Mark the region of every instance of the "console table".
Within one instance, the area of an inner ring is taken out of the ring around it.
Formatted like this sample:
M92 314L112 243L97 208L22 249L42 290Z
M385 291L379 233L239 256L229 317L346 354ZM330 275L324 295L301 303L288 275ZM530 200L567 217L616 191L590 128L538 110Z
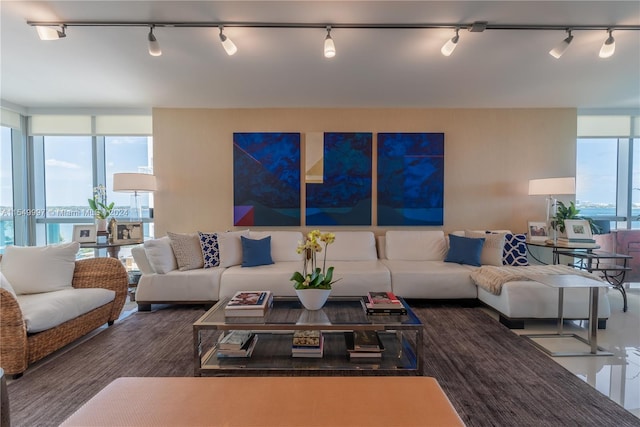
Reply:
M578 260L573 266L590 272L599 272L603 273L605 279L616 289L620 291L623 297L623 311L626 312L628 308L627 297L623 284L626 272L632 270L628 265L628 261L634 257L628 255L598 251L579 251L574 250L570 251L558 251L558 256L569 256ZM618 264L618 261L622 261L622 265Z
M526 243L528 251L529 246L544 247L552 249L553 255L552 264L559 264L560 255L568 251L572 251L590 253L595 250L600 249L600 246L596 244L590 245L566 243L566 244L555 243L549 240L541 241L527 240ZM544 262L538 259L529 251L527 252L537 261L543 264L546 264Z

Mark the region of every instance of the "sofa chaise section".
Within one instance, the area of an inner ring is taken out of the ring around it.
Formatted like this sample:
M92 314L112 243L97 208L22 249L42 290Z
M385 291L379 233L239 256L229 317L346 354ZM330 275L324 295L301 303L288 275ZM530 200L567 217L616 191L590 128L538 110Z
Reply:
M512 281L504 284L499 295L495 295L478 286L478 300L497 311L500 317L500 322L512 329L524 329L524 320L531 319L558 319L558 311L559 290L534 281L523 280L519 281ZM568 319L589 319L590 290L586 288L570 289L564 289L563 308L563 318ZM598 310L598 327L604 329L611 312L606 289L601 288L598 295L599 299Z

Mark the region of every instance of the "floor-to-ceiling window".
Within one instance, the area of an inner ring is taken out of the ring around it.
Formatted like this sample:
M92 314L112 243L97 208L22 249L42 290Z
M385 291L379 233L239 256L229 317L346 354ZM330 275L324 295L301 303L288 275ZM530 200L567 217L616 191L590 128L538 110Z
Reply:
M14 215L13 202L13 186L12 145L12 141L11 128L3 126L0 129L0 225L0 253L3 253L6 246L14 243L14 223L13 219Z
M640 139L634 138L640 131L640 118L636 116L578 116L578 133L576 159L576 205L580 210L580 214L601 221L611 228L625 229L630 228L640 228Z
M92 220L87 201L93 194L93 175L92 136L45 136L43 141L44 155L44 184L46 219L46 244L53 244L73 241L73 223L65 220L72 220L80 222L84 220L88 221Z
M115 202L114 216L122 220L129 220L130 194L112 192L113 173L124 172L153 173L151 117L147 115L120 116L116 115L35 115L27 117L16 113L7 114L2 110L0 153L0 252L6 244L29 245L53 244L72 241L74 224L94 224L94 216L88 204L96 186L103 185L107 190L108 203ZM144 194L140 198L142 203L145 237L153 237L152 195ZM93 249L82 249L80 256L94 256ZM6 118L16 123L5 127ZM127 257L130 252L126 250L119 255Z

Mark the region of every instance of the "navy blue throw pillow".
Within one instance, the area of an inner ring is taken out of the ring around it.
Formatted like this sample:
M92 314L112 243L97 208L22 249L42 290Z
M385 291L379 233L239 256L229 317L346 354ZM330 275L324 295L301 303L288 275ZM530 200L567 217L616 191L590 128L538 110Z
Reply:
M271 255L271 235L259 240L251 239L241 236L243 256L242 267L251 267L255 266L273 264L273 261Z
M449 234L449 250L444 261L475 266L481 266L480 258L485 239L483 238L468 238Z

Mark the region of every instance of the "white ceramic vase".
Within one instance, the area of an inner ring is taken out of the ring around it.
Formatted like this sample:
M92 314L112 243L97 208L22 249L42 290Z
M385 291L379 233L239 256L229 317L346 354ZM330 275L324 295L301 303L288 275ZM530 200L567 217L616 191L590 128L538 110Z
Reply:
M322 308L326 302L331 292L331 289L295 289L296 293L300 301L304 307L308 310L318 310Z
M96 230L102 232L108 231L107 230L107 219L102 219L96 218L95 222L96 224Z

